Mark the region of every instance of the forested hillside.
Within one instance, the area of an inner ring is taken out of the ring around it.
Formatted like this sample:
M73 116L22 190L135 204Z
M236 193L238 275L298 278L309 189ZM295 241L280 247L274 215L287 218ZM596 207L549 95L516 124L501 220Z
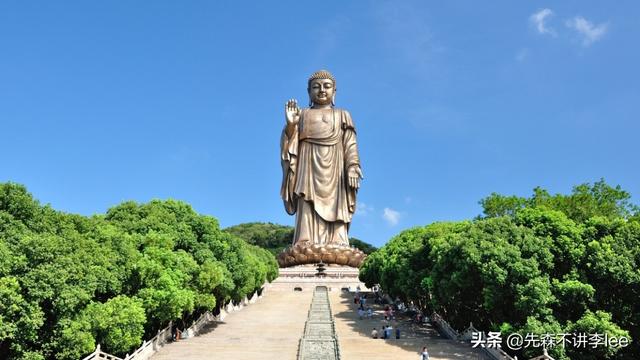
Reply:
M294 228L289 226L280 225L271 223L253 222L249 223L243 223L226 228L223 230L244 240L248 243L261 247L268 250L275 255L279 254L281 251L292 243Z
M603 359L639 359L640 354L640 219L638 208L630 202L630 195L619 187L611 187L602 180L592 185L586 184L576 186L571 194L551 194L537 187L529 198L493 194L481 201L485 214L471 221L436 223L403 231L367 258L360 272L360 277L368 286L378 283L393 296L417 303L425 310L438 312L457 329L462 330L472 322L476 328L488 331L501 331L503 335L515 332L543 334L580 333L631 336L632 344L623 349L601 346L596 348L554 347L549 352L556 359L590 360ZM530 349L516 353L520 359L540 355L541 349Z
M253 222L240 224L226 228L224 230L241 238L250 243L269 250L275 255L279 254L283 249L292 244L294 229L293 227L269 223ZM349 243L367 254L369 254L377 249L373 246L356 238L350 238Z
M277 277L277 264L272 254L221 230L215 218L197 214L188 204L173 200L163 201L155 200L145 204L126 202L108 210L106 214L89 217L64 213L38 203L23 186L11 183L0 184L0 359L78 359L92 351L99 342L107 352L123 355L135 348L172 320L182 325L206 311L232 300L237 301L259 289L264 283Z

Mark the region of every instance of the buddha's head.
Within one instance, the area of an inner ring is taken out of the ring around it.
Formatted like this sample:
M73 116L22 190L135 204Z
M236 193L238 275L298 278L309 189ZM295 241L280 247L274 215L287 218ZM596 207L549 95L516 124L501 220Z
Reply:
M325 70L320 70L310 76L308 82L308 91L311 108L315 105L329 105L333 106L335 103L336 83L335 79L331 73Z

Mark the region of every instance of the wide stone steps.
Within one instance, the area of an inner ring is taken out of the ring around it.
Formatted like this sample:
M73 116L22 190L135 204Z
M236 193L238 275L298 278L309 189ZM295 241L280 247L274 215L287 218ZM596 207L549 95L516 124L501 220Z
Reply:
M266 293L261 299L239 311L230 313L224 321L209 327L199 336L172 343L164 347L151 358L155 360L173 360L177 359L194 360L227 359L231 360L248 359L262 359L275 360L296 359L300 337L303 333L311 299L312 292L292 292L275 291Z
M301 339L306 334L313 338L320 338L328 331L326 326L317 325L328 319L333 319L333 325L331 329L335 332L341 360L381 359L388 360L418 360L418 352L424 345L428 346L431 359L479 360L484 358L481 353L465 344L443 339L432 328L412 328L409 322L399 321L402 331L400 341L394 338L389 340L371 339L370 334L373 326L380 330L381 322L381 309L377 308L375 319L359 320L353 301L353 294L335 289L328 292L326 304L322 301L312 304L313 290L307 288L303 291L276 291L267 289L263 297L253 304L246 306L241 311L229 313L223 322L208 326L200 336L195 337L168 344L151 358L155 360L204 360L217 359L244 360L248 359L293 360L297 358ZM331 309L332 316L320 315L321 310ZM310 322L305 331L305 325L311 317L314 321Z

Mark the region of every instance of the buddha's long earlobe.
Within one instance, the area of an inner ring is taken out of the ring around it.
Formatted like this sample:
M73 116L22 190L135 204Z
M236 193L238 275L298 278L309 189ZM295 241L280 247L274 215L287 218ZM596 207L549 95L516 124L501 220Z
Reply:
M335 105L335 92L334 95L332 97L331 102L331 106L334 107Z
M310 98L309 103L309 107L313 107L313 102Z

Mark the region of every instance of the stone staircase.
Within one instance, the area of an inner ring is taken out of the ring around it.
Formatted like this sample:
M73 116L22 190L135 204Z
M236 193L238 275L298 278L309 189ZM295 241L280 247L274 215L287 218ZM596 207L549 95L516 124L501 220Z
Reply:
M427 345L432 359L480 360L485 358L483 354L467 344L442 338L432 327L414 327L409 321L399 320L401 339L380 340L369 337L374 326L379 330L382 323L382 312L379 306L373 319L359 319L353 300L353 293L334 288L330 292L324 285L320 291L313 291L309 286L299 291L270 288L268 284L263 298L240 311L230 313L222 321L208 324L200 331L200 335L168 344L160 349L151 359L158 360L252 359L285 360L303 359L308 360L352 360L371 359L416 360L421 347Z
M267 290L263 298L240 311L231 313L225 317L224 321L210 324L200 331L200 335L168 344L161 349L150 359L157 360L199 360L222 359L226 360L253 359L281 360L296 359L300 337L303 332L312 296L312 292L276 291Z

